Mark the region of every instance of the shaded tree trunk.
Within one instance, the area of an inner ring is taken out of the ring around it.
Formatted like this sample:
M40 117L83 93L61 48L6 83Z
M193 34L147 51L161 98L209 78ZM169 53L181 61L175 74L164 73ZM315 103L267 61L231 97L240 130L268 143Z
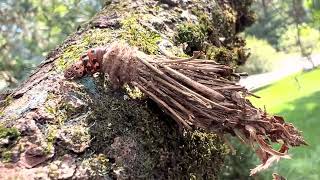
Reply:
M266 0L261 0L262 5L264 14L264 16L265 20L268 16L268 9L267 11L268 7L267 9L267 4Z
M135 99L137 95L136 90L126 89L121 92L113 91L103 77L88 77L75 81L66 81L63 76L64 69L77 60L88 48L108 44L115 41L125 41L148 54L167 54L177 56L184 56L196 50L204 51L208 57L225 64L243 64L247 57L244 47L244 42L241 38L237 37L237 33L253 22L253 13L247 9L251 1L209 1L205 3L196 1L157 1L153 0L139 1L107 1L105 8L90 21L82 26L62 44L52 51L27 80L11 94L5 96L2 100L0 119L0 177L20 177L24 179L47 178L74 179L105 178L172 179L194 178L215 179L223 162L223 157L227 150L218 137L201 131L187 132L180 130L174 121L163 113L154 103L144 99Z

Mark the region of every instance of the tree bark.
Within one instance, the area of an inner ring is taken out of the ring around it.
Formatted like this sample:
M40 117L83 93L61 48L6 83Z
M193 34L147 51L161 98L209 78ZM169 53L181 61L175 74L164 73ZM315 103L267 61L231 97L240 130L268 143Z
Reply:
M191 132L179 129L177 124L160 110L151 100L135 98L140 96L135 89L125 89L121 92L112 90L104 76L86 77L76 81L67 81L63 76L64 69L77 60L89 48L108 44L115 41L125 41L148 54L163 54L175 56L185 56L193 51L198 50L205 52L206 56L226 64L241 64L245 62L247 55L244 49L245 42L236 34L252 23L253 13L248 9L252 1L213 1L199 2L195 0L183 1L128 0L122 1L107 1L103 10L96 15L92 20L82 26L64 42L50 53L29 78L12 93L3 97L1 102L0 127L0 177L19 177L23 179L35 179L41 177L45 179L98 179L105 178L130 179L175 179L194 178L215 179L223 163L223 159L227 150L217 135L203 132L199 130Z

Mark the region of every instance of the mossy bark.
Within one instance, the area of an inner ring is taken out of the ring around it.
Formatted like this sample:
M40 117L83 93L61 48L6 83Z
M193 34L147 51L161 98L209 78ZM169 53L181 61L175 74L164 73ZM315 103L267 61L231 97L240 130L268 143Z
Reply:
M196 0L182 1L169 1L141 0L127 1L108 1L104 9L100 12L90 21L82 26L61 45L51 52L38 68L17 90L7 97L0 113L1 132L6 128L11 131L17 131L14 140L8 136L0 137L0 175L11 177L35 178L39 177L48 178L114 178L125 179L129 178L142 179L215 179L223 163L224 156L228 151L216 135L200 131L187 132L179 128L175 122L167 116L152 102L146 99L135 99L124 91L115 91L109 88L108 80L101 76L84 78L76 81L66 81L63 77L63 72L65 68L75 61L89 48L107 44L114 41L125 41L148 54L165 54L177 56L188 56L192 51L199 50L204 51L208 57L229 65L235 65L243 63L247 57L244 47L244 41L236 35L246 26L253 22L253 13L249 10L250 0L241 1L234 0L227 2L221 0L203 1ZM3 165L9 162L14 166Z

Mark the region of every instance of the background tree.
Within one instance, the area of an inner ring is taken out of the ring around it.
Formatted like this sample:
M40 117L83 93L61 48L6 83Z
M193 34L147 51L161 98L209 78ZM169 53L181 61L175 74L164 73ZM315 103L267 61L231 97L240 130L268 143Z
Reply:
M306 58L312 65L313 69L315 66L315 65L312 60L311 54L312 54L313 47L306 47L306 46L302 41L301 24L306 21L303 19L306 17L306 13L303 5L303 1L301 0L293 0L292 3L292 7L291 14L294 20L294 24L296 29L296 43L297 45L300 49L301 56Z

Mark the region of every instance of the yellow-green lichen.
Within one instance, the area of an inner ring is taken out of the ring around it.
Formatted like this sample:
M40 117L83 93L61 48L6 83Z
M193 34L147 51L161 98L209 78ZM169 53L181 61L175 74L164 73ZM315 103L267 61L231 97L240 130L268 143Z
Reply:
M82 164L88 168L89 168L89 172L92 178L93 177L104 177L108 174L111 169L111 164L109 161L109 160L106 155L102 154L100 154L93 156L93 157L86 160L82 163Z
M73 112L70 106L67 106L66 103L60 100L58 100L60 97L52 93L49 93L48 95L45 103L44 106L46 112L54 117L54 121L50 123L52 123L56 125L63 125L65 121L68 117L68 113L69 113Z
M54 116L54 122L50 122L52 123L60 125L63 125L65 120L67 119L66 111L64 111L55 105L45 104L45 111L50 114Z
M63 125L66 118L66 115L61 111L59 109L58 96L53 93L49 93L48 95L44 106L46 113L53 116L53 121L47 126L45 135L46 141L46 143L43 143L43 149L44 147L46 153L51 153L54 147L54 143L55 143L58 131L59 128Z
M65 132L68 132L70 137L71 137L72 143L77 144L86 143L84 142L89 142L90 140L90 135L88 130L89 130L88 128L83 126L84 125L75 125L77 126L73 126L73 128L70 128L68 127Z
M57 71L60 72L64 70L68 67L74 62L78 60L79 60L80 56L85 52L85 45L83 44L75 44L69 46L64 49L62 55L57 59L55 64L56 68Z
M92 29L84 34L83 35L82 42L85 42L85 45L88 46L93 46L93 47L97 46L101 46L106 45L106 44L111 42L115 37L112 30L108 29Z
M46 143L44 148L46 153L48 153L52 152L52 150L54 146L55 141L57 137L58 127L57 125L48 125L46 134L45 135L46 139Z
M140 24L135 16L131 16L133 17L126 19L121 22L122 24L122 32L120 33L121 37L121 39L125 40L132 46L138 47L141 51L143 51L148 54L157 54L158 52L158 47L157 43L161 40L161 36L158 34L152 31L147 29Z
M143 96L143 94L139 88L135 87L131 87L128 85L124 85L124 88L129 97L133 99L141 99Z

